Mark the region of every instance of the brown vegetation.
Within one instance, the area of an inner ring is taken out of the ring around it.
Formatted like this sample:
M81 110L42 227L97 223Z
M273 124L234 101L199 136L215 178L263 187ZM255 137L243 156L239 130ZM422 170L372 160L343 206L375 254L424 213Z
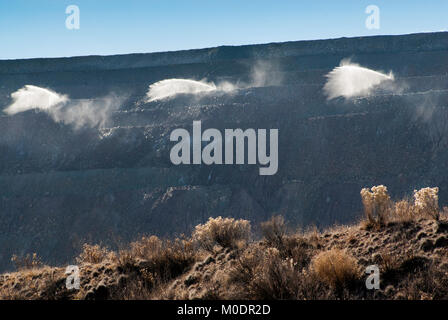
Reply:
M144 237L115 252L97 245L83 245L82 252L75 260L80 270L81 285L79 290L67 289L65 283L65 268L53 268L43 265L35 254L22 257L13 257L19 271L0 275L0 299L308 299L448 299L448 221L445 213L439 214L437 188L426 188L414 192L414 201L408 200L392 201L387 193L387 187L379 186L361 191L366 217L359 225L334 227L325 231L290 232L283 218L278 215L261 224L262 239L258 241L252 240L250 221L227 218L211 218L205 223L196 227L191 237L182 237L172 240L165 240L154 236ZM365 268L373 263L380 268L380 290L370 290L365 287Z
M338 291L342 290L346 287L351 287L360 277L360 269L355 258L341 249L330 249L330 250L321 252L313 258L311 269L315 272L317 276L333 288Z
M419 190L414 190L414 201L407 199L403 199L394 203L388 194L387 187L381 185L370 188L372 189L364 188L360 191L366 219L363 223L366 228L382 228L387 224L392 222L407 222L421 218L438 220L440 216L438 201L438 188L423 188Z

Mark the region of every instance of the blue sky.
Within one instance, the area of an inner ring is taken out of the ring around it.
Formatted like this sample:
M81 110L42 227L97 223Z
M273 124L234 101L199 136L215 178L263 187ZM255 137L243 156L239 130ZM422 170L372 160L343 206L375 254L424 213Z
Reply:
M0 59L10 59L40 57L57 57L87 55L102 55L175 50L209 47L223 45L234 45L358 36L385 34L404 34L409 33L448 30L448 0L279 0L275 1L261 0L130 0L122 1L104 0L0 0ZM368 5L377 5L380 10L380 30L370 30L365 27L365 21L368 15L364 11ZM78 5L80 12L80 30L70 30L66 28L65 21L68 16L65 12L67 5Z

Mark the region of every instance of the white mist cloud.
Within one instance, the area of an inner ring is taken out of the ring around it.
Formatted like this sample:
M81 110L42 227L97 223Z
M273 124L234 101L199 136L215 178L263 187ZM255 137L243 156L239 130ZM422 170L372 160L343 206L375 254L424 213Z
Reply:
M147 94L147 102L166 99L174 96L178 94L191 94L195 95L215 91L232 91L237 87L228 82L218 83L220 84L216 85L212 82L208 82L204 80L199 81L188 79L178 79L174 78L172 79L167 79L156 82L150 85Z
M209 83L205 81L198 81L187 79L175 79L167 79L156 82L150 85L147 94L147 101L149 102L158 100L162 100L182 93L185 94L195 94L213 91L217 89L214 83Z
M342 60L340 66L336 67L331 72L326 75L328 79L324 87L324 91L329 100L341 96L347 99L359 96L368 95L377 86L386 81L394 81L394 76L392 73L386 74L360 66L347 60Z
M85 126L92 127L104 127L110 118L112 111L117 110L123 99L113 95L110 95L99 99L89 100L70 100L67 95L62 95L51 90L31 85L27 85L11 94L13 101L4 111L7 115L12 115L34 109L48 113L54 121L70 125L78 129Z
M71 100L65 105L59 108L55 108L51 110L50 114L55 121L64 123L75 127L75 129L79 129L83 127L88 127L95 128L93 127L104 128L110 120L112 113L120 108L121 102L125 99L112 95L108 95L108 96L92 100Z
M190 94L199 96L208 93L217 91L224 92L230 92L239 89L245 89L253 87L259 87L271 85L279 85L282 80L274 71L272 64L264 61L258 61L252 68L250 76L250 81L247 83L239 83L235 84L226 81L215 84L214 82L208 82L204 80L199 81L190 79L177 79L177 78L161 80L150 85L146 95L146 102L150 102L160 100L171 98L179 94Z
M257 61L253 67L252 65L251 74L251 81L243 86L245 88L255 87L274 86L278 86L283 82L283 78L282 73L277 72L279 68L276 64L269 61Z
M14 102L3 111L9 115L12 115L29 110L33 109L37 109L47 111L56 105L66 103L68 100L67 96L59 94L48 89L43 88L31 85L25 85L24 87L11 94L13 101Z

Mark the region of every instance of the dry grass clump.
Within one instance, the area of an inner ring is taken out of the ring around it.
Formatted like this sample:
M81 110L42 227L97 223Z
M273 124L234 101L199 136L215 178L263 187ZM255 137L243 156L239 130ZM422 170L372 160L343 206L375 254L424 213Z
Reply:
M83 244L82 251L78 257L76 257L76 262L80 264L89 263L93 264L97 264L102 262L105 260L111 260L115 258L114 253L99 245L97 245Z
M341 249L332 249L320 253L314 257L311 263L311 269L321 280L329 285L334 289L338 291L351 287L360 277L360 269L356 259Z
M414 220L417 218L428 218L438 220L440 216L438 202L438 188L423 188L419 190L414 190L414 201L408 199L404 199L396 202L392 202L387 192L387 187L381 185L370 188L372 189L364 188L360 191L366 217L366 227L371 228L380 228L389 222L406 222Z
M31 254L33 255L27 254L24 256L20 256L14 255L10 258L17 270L24 270L35 269L39 268L43 266L43 264L41 260L36 253Z
M213 251L214 246L218 245L224 248L229 248L234 249L243 246L249 239L251 230L250 221L241 219L237 220L230 218L223 218L220 216L216 218L209 218L208 222L196 226L191 238L198 243L203 248L209 251Z

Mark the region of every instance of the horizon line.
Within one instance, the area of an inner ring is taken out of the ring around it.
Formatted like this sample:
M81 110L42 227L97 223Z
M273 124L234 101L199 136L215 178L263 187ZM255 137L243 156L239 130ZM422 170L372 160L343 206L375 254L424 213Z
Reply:
M116 53L110 54L89 54L85 55L63 56L32 57L28 58L18 58L0 59L0 62L6 62L26 60L53 59L70 59L75 58L98 57L109 57L131 55L136 55L159 54L179 52L196 51L207 50L226 47L246 47L268 45L275 44L279 44L303 42L313 42L346 39L371 38L380 37L403 36L407 36L423 34L429 34L448 33L448 30L442 30L438 31L427 31L398 34L382 34L362 36L344 36L332 38L305 39L299 40L276 41L261 43L235 44L225 44L216 46L193 48L174 50L143 52Z

